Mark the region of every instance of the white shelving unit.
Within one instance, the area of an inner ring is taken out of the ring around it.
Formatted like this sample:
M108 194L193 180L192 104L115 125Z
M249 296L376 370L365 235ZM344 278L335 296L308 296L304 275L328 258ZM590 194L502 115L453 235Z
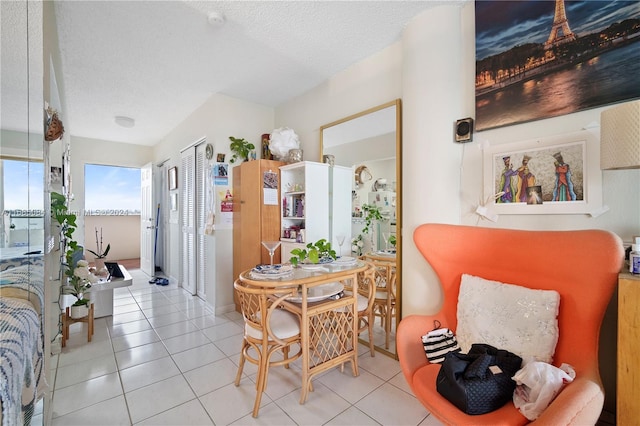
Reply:
M332 236L331 245L339 256L347 256L351 254L351 231L352 223L351 219L352 199L352 187L354 179L354 169L350 167L338 166L330 167L330 187L331 189L330 202L331 213L330 218L330 235ZM345 236L342 247L339 246L338 239L340 235Z
M279 167L281 174L281 244L282 261L286 262L290 257L290 252L295 248L304 248L307 243L323 239L331 241L333 247L338 248L337 240L333 238L337 232L344 232L349 237L350 232L351 186L352 172L350 168L336 166L332 167L325 163L305 161ZM342 248L345 252L349 242L345 241ZM290 234L295 232L295 237Z

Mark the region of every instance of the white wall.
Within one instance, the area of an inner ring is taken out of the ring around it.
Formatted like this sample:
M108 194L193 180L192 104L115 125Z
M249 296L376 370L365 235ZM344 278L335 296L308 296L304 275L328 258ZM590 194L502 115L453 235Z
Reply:
M294 129L299 136L304 153L305 160L322 162L319 147L319 127L350 115L401 97L402 93L402 83L401 79L402 55L400 42L395 44L352 66L306 93L277 107L275 113L276 127L286 126Z
M93 215L84 217L85 229L84 239L85 243L85 255L86 259L93 263L94 256L86 250L89 249L98 252L96 244L96 237L95 230L102 231L103 245L103 251L110 243L110 249L106 260L110 261L114 261L130 259L136 259L140 257L140 234L141 222L140 215ZM127 244L121 244L124 240ZM133 236L138 236L138 238L133 238Z
M427 222L459 223L476 225L478 217L470 213L476 206L472 204L482 198L482 153L480 141L491 145L575 132L594 122L599 123L601 108L550 119L476 133L473 142L463 145L453 143L453 124L456 119L474 115L475 36L474 6L443 6L429 10L415 18L405 29L402 41L345 70L309 92L276 108L276 126L290 126L300 135L306 159L319 159L319 126L399 97L403 100L403 287L402 308L403 316L416 313L437 311L442 300L437 279L413 244L412 233L417 225ZM587 215L501 215L497 224L482 220L478 226L526 229L580 229L595 228L611 230L627 241L640 232L640 171L603 171L604 204L611 210L595 219Z
M256 146L258 154L262 134L271 132L274 127L274 112L271 108L220 95L214 95L154 147L154 158L156 163L166 160L165 167L177 166L180 174L180 150L203 138L214 145L214 160L218 153L226 153L226 162L230 160L229 136L245 138ZM215 266L215 277L206 287L207 302L215 306L217 312L233 311L233 274L232 270L233 260L232 229L221 226L219 213L216 217L216 230L213 236L207 237L208 262ZM164 272L173 278L180 278L180 229L176 215L170 222L165 237L165 243L168 248L166 269ZM229 170L229 188L232 184L231 170Z
M467 116L464 105L463 44L461 30L460 7L446 6L418 16L407 27L403 35L403 157L402 278L402 316L415 312L434 311L441 305L441 291L435 275L415 248L412 239L414 229L423 222L442 222L457 223L459 219L460 199L460 170L461 146L453 143L453 123L456 118ZM469 69L471 78L475 73Z

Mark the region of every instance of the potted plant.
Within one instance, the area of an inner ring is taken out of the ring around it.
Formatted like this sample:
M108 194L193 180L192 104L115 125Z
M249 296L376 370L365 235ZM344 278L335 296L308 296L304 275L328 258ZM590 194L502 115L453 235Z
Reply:
M61 265L63 269L63 278L65 282L62 287L62 293L76 296L76 301L71 308L71 313L72 318L82 318L88 314L88 309L89 299L84 297L91 287L91 284L97 282L97 277L90 272L87 261L81 260L74 260L83 252L83 248L73 239L73 233L77 227L76 222L77 216L69 211L67 205L65 196L56 192L51 192L51 216L59 225L64 243L65 250L64 261Z
M321 239L314 243L308 243L304 249L297 248L292 250L291 253L293 255L290 259L291 264L295 266L302 263L309 263L316 264L336 260L336 252L331 248L331 244L325 239Z
M102 228L101 226L99 238L98 237L98 231L96 226L95 230L96 246L96 251L86 249L95 256L95 266L96 270L99 275L104 274L106 270L104 262L110 250L110 245L108 242L106 249L103 250L103 241Z
M66 284L62 287L63 294L69 294L75 296L76 300L71 307L70 312L71 317L75 319L85 317L88 313L88 305L90 300L85 297L90 290L92 284L98 281L98 278L90 272L87 260L78 260L74 266L73 261L73 254L67 251L67 267L65 273L68 279Z
M77 227L76 222L77 216L69 211L66 202L65 196L56 192L51 192L51 216L58 224L64 243L66 263L63 263L62 266L72 265L72 262L74 253L82 248L72 237L73 233Z
M229 163L234 163L239 157L243 161L248 160L250 152L255 149L255 145L243 138L236 138L232 136L229 136L230 141L231 139L230 148L233 153Z
M352 240L352 251L358 255L361 255L364 247L363 234L369 234L372 229L373 221L385 221L389 218L384 217L377 206L369 204L363 204L361 208L363 217L365 224L360 234ZM376 250L373 241L373 234L371 234L370 245L370 250Z

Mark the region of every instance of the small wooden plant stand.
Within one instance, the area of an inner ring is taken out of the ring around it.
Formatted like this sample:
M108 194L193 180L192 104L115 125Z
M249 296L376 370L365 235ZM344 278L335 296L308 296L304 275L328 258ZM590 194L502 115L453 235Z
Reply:
M75 319L71 317L70 312L70 307L66 307L66 310L62 317L63 334L62 337L62 347L65 347L66 342L69 338L69 325L79 322L83 322L88 324L88 330L87 334L88 342L91 342L94 331L94 305L95 304L91 303L87 315L81 318Z

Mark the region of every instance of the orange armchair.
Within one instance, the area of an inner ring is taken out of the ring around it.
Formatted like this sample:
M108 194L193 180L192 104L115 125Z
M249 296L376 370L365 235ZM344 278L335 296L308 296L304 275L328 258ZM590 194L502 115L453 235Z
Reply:
M598 341L602 319L615 287L624 256L622 242L614 233L601 230L555 231L526 231L439 224L423 224L414 231L414 240L418 249L437 274L443 289L444 301L440 312L430 316L413 315L403 318L397 329L397 351L404 376L417 398L433 415L446 424L503 425L521 425L530 422L510 403L493 412L477 416L470 416L459 410L436 391L436 378L440 365L427 363L420 337L433 328L433 320L438 319L443 326L455 330L457 323L457 304L461 275L465 273L489 279L536 289L555 290L561 295L558 319L559 335L553 362L558 367L562 362L572 365L576 372L576 379L564 388L550 405L534 423L556 425L581 424L596 424L603 406L604 394L598 368Z

